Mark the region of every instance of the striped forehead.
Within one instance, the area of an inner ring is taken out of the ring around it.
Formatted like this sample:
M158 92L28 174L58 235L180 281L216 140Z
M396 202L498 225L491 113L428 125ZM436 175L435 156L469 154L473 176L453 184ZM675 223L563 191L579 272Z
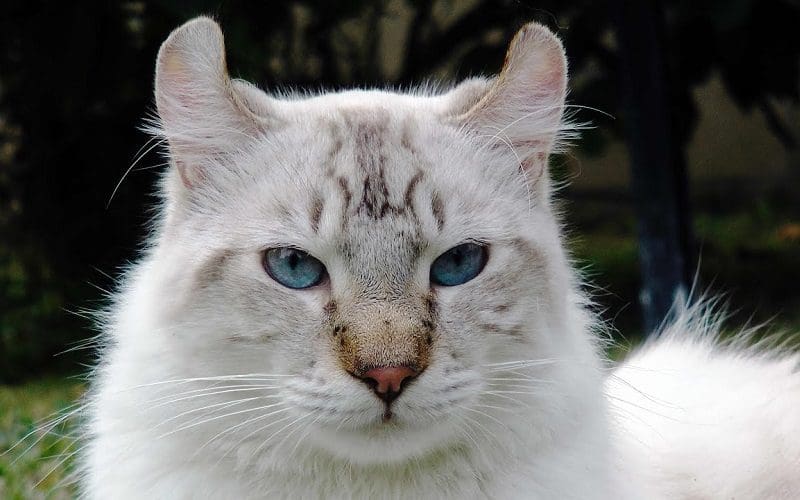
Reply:
M419 187L426 182L430 169L430 161L421 154L416 145L416 127L412 119L398 120L385 110L377 109L343 110L333 117L326 117L324 126L319 128L327 133L330 146L324 165L326 181L340 200L340 226L343 230L350 226L376 221L406 219L418 224L420 216L418 212L424 202L417 199ZM425 190L428 195L428 209L443 225L441 201L435 191L429 188ZM316 209L312 215L319 217Z
M324 211L331 210L337 221L337 243L346 260L363 273L371 269L386 274L386 257L393 258L398 265L388 267L400 274L407 272L425 245L424 220L433 220L434 230L441 230L445 222L442 200L434 188L427 183L430 176L430 162L418 148L417 128L412 118L400 119L383 109L349 109L324 119L325 124L318 128L328 135L326 142L330 145L323 167L327 187L326 196L313 199L310 212L311 224L316 231ZM401 280L403 276L398 275L390 278Z

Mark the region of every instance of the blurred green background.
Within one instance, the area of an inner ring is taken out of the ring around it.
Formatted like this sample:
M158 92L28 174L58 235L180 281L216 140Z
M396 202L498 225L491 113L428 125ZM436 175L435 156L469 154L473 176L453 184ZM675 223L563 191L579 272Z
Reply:
M69 2L4 1L0 35L0 384L0 454L36 426L34 421L71 404L83 389L75 378L94 358L85 341L95 335L90 314L103 306L121 268L135 258L147 225L153 190L162 159L153 150L132 168L109 203L110 197L148 138L136 128L153 108L152 75L157 48L171 30L198 13L215 15L226 33L231 73L271 90L282 87L333 89L356 85L406 86L429 79L455 80L474 74L495 74L500 68L508 41L520 25L533 19L547 25L563 38L572 68L571 102L608 112L580 110L576 119L594 123L570 154L553 159L553 175L570 184L561 191L572 254L594 284L593 293L604 318L619 330L622 343L640 337L642 320L637 298L641 281L627 129L632 119L622 91L621 53L637 48L620 45L618 12L625 1L461 1L425 0L256 2L246 1L154 1L98 2L83 8ZM667 102L674 156L686 169L687 200L683 205L691 234L689 262L699 273L699 288L725 293L732 306L731 325L770 320L775 327L800 331L800 39L800 6L793 0L665 0L648 6L660 23ZM48 437L15 462L17 451L0 456L0 498L38 497L65 476L59 460L69 457L70 441ZM55 472L33 487L51 468Z

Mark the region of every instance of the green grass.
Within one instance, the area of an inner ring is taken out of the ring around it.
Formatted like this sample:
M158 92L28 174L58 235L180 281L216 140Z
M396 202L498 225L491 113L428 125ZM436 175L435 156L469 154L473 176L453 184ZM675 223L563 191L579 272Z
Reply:
M84 385L74 380L53 378L39 380L16 386L0 386L0 498L5 500L61 499L74 498L74 488L64 484L68 482L72 464L70 453L77 448L73 439L65 436L74 431L75 419L53 428L51 432L44 432L42 426L54 417L67 411L83 395Z

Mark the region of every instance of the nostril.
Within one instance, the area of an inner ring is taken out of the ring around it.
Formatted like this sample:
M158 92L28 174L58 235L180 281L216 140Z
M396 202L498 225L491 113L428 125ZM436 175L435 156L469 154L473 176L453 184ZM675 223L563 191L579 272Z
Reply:
M376 379L369 377L359 377L369 388L377 392L377 388L379 384L379 383Z
M418 375L419 372L408 366L392 366L388 367L378 367L368 370L360 377L380 398L389 403L396 399L404 388L404 384Z

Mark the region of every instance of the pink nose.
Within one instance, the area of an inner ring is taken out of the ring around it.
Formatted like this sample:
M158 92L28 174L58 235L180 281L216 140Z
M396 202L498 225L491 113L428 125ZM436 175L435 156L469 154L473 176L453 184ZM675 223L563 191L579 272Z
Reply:
M406 382L418 375L419 372L407 366L391 366L389 367L379 367L373 368L365 372L361 377L364 381L380 398L389 403L399 396Z

